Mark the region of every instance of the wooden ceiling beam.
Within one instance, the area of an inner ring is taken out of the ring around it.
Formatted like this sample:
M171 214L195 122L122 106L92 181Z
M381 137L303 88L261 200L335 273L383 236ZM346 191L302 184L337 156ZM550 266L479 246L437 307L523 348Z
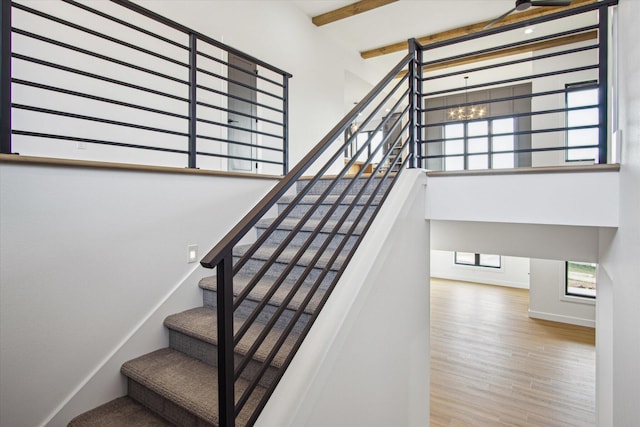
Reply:
M573 0L570 6L558 7L535 7L520 13L514 13L506 17L501 21L495 24L492 28L494 28L527 20L588 4L594 3L598 0ZM462 36L481 31L490 21L486 21L462 27L417 38L417 41L422 45L426 45ZM404 41L365 51L360 52L362 58L366 59L401 51L406 51L408 47L407 41Z
M504 49L498 51L474 55L459 59L447 61L423 67L424 72L428 72L477 62L509 56L552 48L585 41L597 39L598 35L597 30L570 35L540 42L532 43ZM406 70L398 74L396 78L400 78L407 74Z
M329 12L313 17L312 22L317 26L321 26L340 20L381 7L388 4L398 1L399 0L362 0L357 2Z

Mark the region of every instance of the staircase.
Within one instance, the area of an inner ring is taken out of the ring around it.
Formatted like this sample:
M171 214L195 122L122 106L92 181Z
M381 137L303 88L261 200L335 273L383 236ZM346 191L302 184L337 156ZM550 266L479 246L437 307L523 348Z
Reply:
M200 261L204 267L217 269L215 276L202 279L203 305L165 318L164 325L169 330L169 346L124 363L121 370L128 383L128 395L77 416L68 425L73 427L92 426L253 426L353 255L359 243L401 172L407 167L415 167L416 135L420 128L411 108L418 100L415 44L413 49L312 149ZM356 137L344 138L345 131L357 124L363 127L379 123L372 131L373 136L386 126L394 131L385 134L380 142L370 136L336 175L328 176L343 163L345 150ZM355 160L363 156L369 156L355 176L347 175ZM373 170L366 176L363 170ZM380 120L383 111L389 112Z
M236 426L251 425L262 398L277 381L288 359L300 343L299 339L312 317L320 310L321 302L384 196L391 181L373 177L340 180L329 193L322 195L331 183L332 179L320 179L305 189L309 181L302 179L296 183L297 192L304 189L305 194L279 224L269 231L273 218L258 220L255 229L256 238L270 231L264 243L245 260L234 276L234 299L238 305L234 312L234 336L242 335L235 347L235 368L240 374L235 383L236 405L247 388L246 402L237 413ZM128 394L72 419L68 426L218 426L218 399L216 313L216 276L201 279L200 286L203 291L203 306L168 316L163 323L169 332L169 346L126 362L120 370L128 382ZM251 244L240 244L234 248L234 266L249 252ZM295 199L295 195L284 195L276 204L279 214ZM272 356L268 355L280 340L283 344ZM282 248L274 263L266 262ZM311 237L321 221L325 224Z

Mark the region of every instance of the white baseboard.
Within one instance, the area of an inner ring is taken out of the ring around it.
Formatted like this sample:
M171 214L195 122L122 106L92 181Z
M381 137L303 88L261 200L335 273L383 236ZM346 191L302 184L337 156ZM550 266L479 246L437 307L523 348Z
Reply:
M534 318L544 320L552 321L556 322L588 327L595 328L596 325L594 320L587 319L561 315L550 313L540 312L536 311L528 310L530 318Z

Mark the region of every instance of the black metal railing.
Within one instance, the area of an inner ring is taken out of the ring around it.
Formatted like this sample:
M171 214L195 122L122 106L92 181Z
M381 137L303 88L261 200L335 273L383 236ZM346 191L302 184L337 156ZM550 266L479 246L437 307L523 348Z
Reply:
M56 2L23 3L7 1L2 2L0 93L0 152L52 157L265 173L270 174L286 174L288 169L288 80L291 75L273 66L126 0L112 0L108 2L81 3L74 0L61 0Z
M408 55L277 184L201 261L203 266L216 269L219 389L221 426L233 426L237 416L242 414L250 426L254 423L337 282L377 212L403 168L413 162L415 149L411 135L417 131L417 125L410 106L418 97L418 74L395 79L407 65L415 70L416 50ZM260 235L248 244L244 243L256 225L264 220L283 197L288 197L286 204ZM255 354L273 333L275 325L281 325L282 331L258 365L247 374L248 365L255 362ZM346 148L352 145L358 133L347 131L355 129L366 130L367 139L349 158L343 158ZM250 329L259 324L260 331L240 358L237 347ZM247 299L257 286L268 282L260 301L250 304L247 312ZM277 355L285 358L275 376L267 381L265 377ZM247 270L253 256L267 251L261 266ZM274 233L282 233L281 224L292 220L293 224L287 230L285 235L273 240ZM302 216L292 215L305 199L310 206ZM282 298L276 308L269 306L271 298L278 293ZM273 269L285 251L289 251L281 269ZM234 325L234 316L243 310L242 324ZM241 377L251 379L236 391ZM292 239L299 239L291 254ZM290 304L296 297L299 301L293 309ZM233 288L241 277L242 287ZM298 190L295 195L289 193L296 185ZM307 231L302 238L298 237L301 230ZM382 138L374 138L381 131Z
M418 47L424 60L420 59L421 102L417 116L420 153L417 158L420 165L431 170L454 170L556 166L579 163L607 163L611 161L608 145L609 51L609 8L617 4L617 0L606 0L572 8L544 16Z

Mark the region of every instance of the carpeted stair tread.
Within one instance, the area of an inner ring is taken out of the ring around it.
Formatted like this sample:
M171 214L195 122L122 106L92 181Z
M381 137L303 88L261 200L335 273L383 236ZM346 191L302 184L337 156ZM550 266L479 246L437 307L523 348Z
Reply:
M252 255L251 259L266 261L275 253L277 246L263 245ZM290 264L298 252L300 248L294 247L287 247L277 257L276 262L286 264ZM294 264L305 267L310 265L316 254L317 250L311 247L306 249L302 256ZM313 268L326 268L329 261L333 256L334 251L328 250L323 253L315 264ZM333 262L328 268L335 271L339 270L346 257L346 252L344 249L341 254L337 256ZM245 254L250 247L250 245L238 245L234 250L234 256L241 256Z
M320 194L307 194L301 198L299 204L310 205L315 203L320 198ZM320 205L332 205L336 203L339 197L338 195L328 195L321 201ZM280 198L278 202L280 204L289 204L295 199L296 195L285 195ZM350 205L355 199L357 195L347 195L340 201L340 205ZM368 201L371 195L361 195L355 204L358 206L364 206ZM376 195L372 203L372 207L378 205L382 198L382 195Z
M262 300L275 281L273 277L266 276L252 289L247 298L258 302ZM307 291L316 281L308 278L302 285L288 304L287 308L294 311L298 309L307 295ZM278 307L282 304L285 298L294 285L296 280L286 279L269 301L269 304ZM310 314L314 313L322 297L324 288L327 284L322 284L305 308L304 312ZM239 274L234 277L234 296L238 295L250 281L253 276ZM203 289L212 291L216 291L217 287L217 279L214 275L201 279L199 286ZM326 277L323 281L327 281Z
M125 426L148 427L173 427L173 425L161 418L130 398L125 396L111 401L92 410L84 413L71 420L67 427L120 427Z
M333 184L334 176L331 177L321 178L312 185L307 194L322 194L327 188ZM333 187L330 193L334 195L342 193L346 187L350 185L351 181L354 177L345 176L338 184ZM358 178L358 182L354 183L349 191L352 194L356 194L368 180L368 176L363 176ZM370 194L379 185L382 176L378 175L369 182L365 190L365 194ZM297 191L303 191L311 178L303 177L298 180L296 187ZM386 180L382 185L383 189L387 187L391 181Z
M179 313L171 315L166 318L164 323L167 328L175 330L213 345L217 345L217 314L215 310L203 307L199 307ZM249 329L237 346L235 352L244 356L262 331L264 325L256 321ZM279 337L282 331L275 326L252 358L263 363ZM298 336L291 332L282 347L271 363L272 366L279 368L283 366L287 354L289 354ZM234 328L236 332L245 320L235 316L234 321Z
M278 230L293 230L301 220L301 218L285 218L277 227ZM314 231L319 225L322 219L307 219L301 228L301 231L310 232ZM327 234L333 232L337 225L340 218L336 219L331 219L326 221L321 230L322 234ZM354 221L350 220L344 220L337 231L337 234L344 235L351 229ZM272 223L274 219L271 218L261 220L256 223L256 227L267 229ZM361 234L365 221L361 220L357 226L356 226L351 235L357 236ZM366 214L364 218L366 221Z
M205 421L214 425L218 425L218 377L216 369L206 364L175 350L168 348L164 348L129 361L124 364L121 369L123 374L147 388L194 414ZM255 408L260 398L264 393L264 387L258 386L250 398L244 409ZM248 385L247 381L239 378L235 384L235 397L239 398ZM246 425L250 411L242 410L236 420L236 425L241 426Z

